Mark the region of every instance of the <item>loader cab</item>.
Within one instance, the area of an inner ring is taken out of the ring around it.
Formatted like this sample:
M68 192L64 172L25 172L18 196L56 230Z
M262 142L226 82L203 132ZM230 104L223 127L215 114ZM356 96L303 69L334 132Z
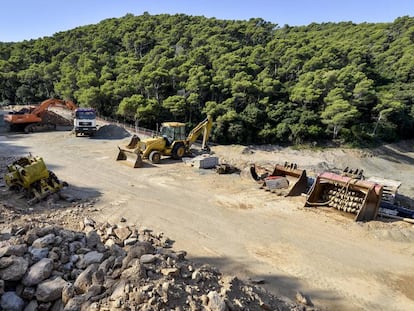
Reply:
M171 145L174 141L183 140L187 139L186 138L185 129L185 123L175 122L166 122L162 124L160 132L161 136L165 138L167 142L167 145Z

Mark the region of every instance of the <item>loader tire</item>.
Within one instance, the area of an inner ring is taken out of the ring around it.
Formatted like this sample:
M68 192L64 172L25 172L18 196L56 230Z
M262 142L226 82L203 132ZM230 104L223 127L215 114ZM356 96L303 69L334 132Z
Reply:
M152 151L149 156L149 159L152 163L156 164L160 163L161 155L159 151Z
M178 144L175 144L172 151L172 155L173 159L180 160L185 154L185 148L184 144L180 143L176 143Z

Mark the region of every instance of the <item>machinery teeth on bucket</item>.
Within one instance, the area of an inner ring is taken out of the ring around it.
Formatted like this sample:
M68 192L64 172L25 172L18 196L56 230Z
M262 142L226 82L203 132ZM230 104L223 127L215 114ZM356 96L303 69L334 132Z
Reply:
M355 221L366 221L374 219L378 212L382 194L383 186L369 181L339 175L326 172L319 175L316 179L307 197L305 206L312 207L322 206L334 208L349 213L356 214Z
M297 196L307 192L308 186L308 181L305 170L298 169L297 164L285 162L283 165L276 164L272 172L267 169L259 166L253 165L250 168L251 177L264 189L280 195L289 196Z

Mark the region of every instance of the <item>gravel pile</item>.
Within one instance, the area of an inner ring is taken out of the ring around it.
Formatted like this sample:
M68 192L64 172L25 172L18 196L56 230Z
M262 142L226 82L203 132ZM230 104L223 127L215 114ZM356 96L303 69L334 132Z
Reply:
M302 304L296 304L273 296L256 286L246 284L234 277L224 277L214 268L206 265L198 266L186 259L184 251L173 251L171 247L172 241L162 234L155 234L149 230L129 226L122 222L118 225L99 224L89 217L85 217L81 224L84 230L74 231L50 225L45 222L27 222L22 226L13 226L2 230L0 242L0 309L21 311L40 310L155 310L275 310L308 310L313 309Z
M110 139L120 139L125 138L131 136L131 135L128 131L121 127L113 124L107 124L109 125L100 126L95 135L95 138Z
M72 126L73 124L73 120L68 119L59 114L49 110L47 110L40 113L40 116L42 120L42 123L47 123L54 124L60 126Z

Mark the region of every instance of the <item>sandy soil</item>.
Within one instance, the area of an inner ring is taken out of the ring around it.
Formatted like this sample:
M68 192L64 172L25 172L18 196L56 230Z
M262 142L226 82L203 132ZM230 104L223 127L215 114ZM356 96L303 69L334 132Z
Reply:
M75 137L68 132L32 133L31 135L0 133L0 157L19 156L30 153L43 157L48 167L61 179L69 183L68 191L80 198L98 199L95 205L99 211L94 217L116 223L122 216L132 223L164 233L175 241L174 248L187 250L190 259L215 265L223 272L244 279L264 279L264 287L273 292L294 299L297 290L309 295L315 306L323 310L414 310L414 226L406 223L380 220L356 224L353 219L332 211L304 207L305 197L284 198L257 188L255 183L241 175L219 175L212 171L196 169L179 162L166 159L159 165L146 164L142 169L134 169L114 160L118 152L117 146L126 144L129 139L93 139L86 137ZM387 146L371 151L336 149L325 151L302 151L272 147L217 146L211 149L223 161L241 166L251 163L272 165L286 161L294 162L309 171L309 175L328 169L341 169L346 166L364 168L366 175L396 179L402 182L401 193L407 197L414 197L414 189L411 179L414 174L414 151L412 141L398 146Z

